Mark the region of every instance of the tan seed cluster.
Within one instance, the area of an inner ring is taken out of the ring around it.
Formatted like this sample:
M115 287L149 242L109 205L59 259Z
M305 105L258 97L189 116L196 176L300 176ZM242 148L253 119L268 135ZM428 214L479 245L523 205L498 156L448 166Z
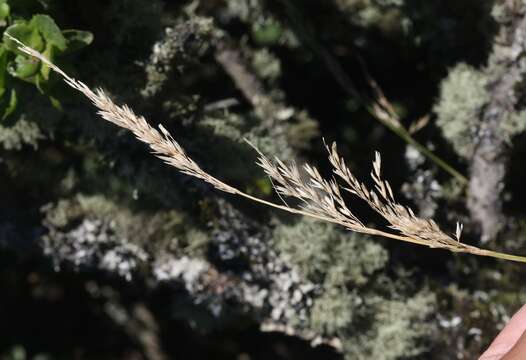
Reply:
M477 248L460 242L462 225L457 223L456 233L453 237L443 232L433 220L419 218L411 209L396 202L390 184L381 177L381 155L376 151L371 177L374 184L374 191L370 189L353 175L342 157L338 154L336 144L326 145L329 160L336 178L326 179L320 173L316 167L306 164L299 168L295 163L288 165L277 158L272 161L253 146L259 154L258 164L272 180L275 190L281 198L288 197L295 199L299 202L298 207L291 207L284 201L284 205L273 203L245 193L223 182L204 171L184 150L166 129L160 124L158 130L149 125L145 118L137 115L126 105L117 106L102 89L91 90L87 85L69 76L40 53L28 47L8 34L4 34L17 45L19 50L39 60L60 75L69 86L77 90L87 97L98 110L98 114L104 119L118 126L129 130L141 141L147 144L155 155L166 163L184 173L204 181L222 191L238 195L259 203L293 213L307 216L341 225L350 230L418 244L434 248L441 248L456 252L462 252L522 262L526 262L526 257L505 254ZM384 231L365 226L350 209L342 194L342 189L364 201L388 222L390 230ZM339 184L337 177L345 186Z

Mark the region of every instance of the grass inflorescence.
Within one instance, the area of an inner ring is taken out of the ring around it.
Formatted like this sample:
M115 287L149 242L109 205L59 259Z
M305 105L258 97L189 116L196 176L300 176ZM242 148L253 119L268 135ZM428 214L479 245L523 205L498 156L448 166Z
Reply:
M15 43L20 51L42 62L62 77L66 84L80 92L89 99L98 110L98 114L104 119L133 133L136 138L149 146L153 154L169 165L188 175L202 180L219 190L240 196L271 207L340 225L351 231L409 242L430 247L521 262L526 262L526 257L500 253L461 243L462 224L457 223L455 235L448 235L431 219L417 217L412 209L397 202L389 182L381 177L381 153L376 152L371 175L374 185L373 190L357 179L338 153L336 144L326 145L328 159L332 166L334 177L328 179L323 177L315 166L306 164L299 168L296 164L286 164L278 158L270 159L251 144L259 154L258 164L271 179L275 190L281 198L288 197L296 199L299 203L298 207L289 206L285 200L283 205L271 202L248 194L214 177L201 168L185 151L169 132L160 124L157 129L151 126L143 116L138 116L126 105L119 106L113 102L104 90L99 88L94 91L84 83L71 77L40 53L6 33L7 40ZM389 223L388 230L379 230L365 225L349 207L341 192L347 192L359 198Z

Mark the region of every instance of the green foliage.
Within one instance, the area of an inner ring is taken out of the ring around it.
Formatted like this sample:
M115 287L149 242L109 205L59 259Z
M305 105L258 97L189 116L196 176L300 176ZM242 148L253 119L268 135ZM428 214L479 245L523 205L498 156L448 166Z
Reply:
M6 21L10 14L11 9L7 1L9 0L0 0L0 26L4 26L6 25Z
M256 24L253 28L253 35L254 41L260 45L271 45L277 43L282 36L283 31L279 23L271 21L263 22Z
M0 46L0 72L5 81L0 81L0 93L3 94L7 92L12 93L3 114L4 119L13 112L16 105L11 99L16 97L15 89L12 84L7 90L8 85L5 80L6 72L13 77L34 84L43 93L49 92L50 82L50 69L38 62L17 51L14 42L5 36L6 33L40 52L56 63L60 57L80 49L92 43L93 37L90 33L76 30L61 31L52 18L47 15L35 14L30 20L16 19L5 29L3 42ZM58 104L57 100L51 97L53 104Z
M69 67L67 57L93 42L93 36L90 32L75 30L61 30L50 15L34 13L28 17L28 12L42 10L37 4L30 1L23 4L15 3L8 0L2 0L0 4L0 31L4 33L3 40L0 44L0 119L0 145L7 150L19 150L26 144L36 148L39 141L53 132L49 126L50 120L46 119L48 127L42 131L39 123L49 114L48 105L44 105L35 95L34 89L46 97L51 105L58 109L62 107L60 97L54 87L54 79L49 68L19 52L12 41L4 35L9 34L20 41L43 53L49 58L63 66ZM27 103L32 102L32 107L26 107L22 111L18 111L20 102ZM34 85L33 89L26 84Z

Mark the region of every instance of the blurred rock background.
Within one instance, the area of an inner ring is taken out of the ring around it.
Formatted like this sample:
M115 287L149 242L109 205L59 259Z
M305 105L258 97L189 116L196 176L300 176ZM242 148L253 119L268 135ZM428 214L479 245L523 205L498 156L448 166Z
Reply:
M336 227L270 210L217 191L162 164L129 134L99 119L92 107L37 63L30 63L3 42L0 51L0 312L0 360L57 359L378 359L475 359L513 313L526 301L523 265L444 252L350 233ZM383 154L385 171L400 199L453 233L456 218L465 224L464 242L506 252L526 254L525 190L526 116L524 112L526 2L519 0L416 1L412 0L116 0L110 1L0 0L0 31L11 30L89 85L106 89L118 103L126 103L154 124L163 123L206 171L252 194L277 201L271 184L254 163L256 156L243 139L247 138L266 153L290 161L310 161L329 173L322 138L336 142L358 176L366 179L375 149ZM351 206L372 223L383 224L361 204Z

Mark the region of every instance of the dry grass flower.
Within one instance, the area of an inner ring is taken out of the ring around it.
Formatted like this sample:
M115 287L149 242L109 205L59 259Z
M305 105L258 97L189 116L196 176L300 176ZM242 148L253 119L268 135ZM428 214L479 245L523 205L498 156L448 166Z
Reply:
M141 141L147 144L155 155L166 163L191 176L201 179L219 190L247 198L256 202L292 213L299 214L338 224L352 231L394 239L431 247L521 262L526 262L526 257L507 254L482 249L462 243L460 239L462 225L457 223L455 235L451 236L442 231L433 220L419 218L411 209L396 202L390 184L381 177L381 160L380 153L376 152L371 175L374 185L373 191L354 176L342 157L338 154L336 144L326 145L329 160L336 178L327 179L322 176L316 167L306 164L300 169L295 163L288 165L276 158L272 161L251 144L259 154L258 164L272 180L275 189L280 197L292 197L300 202L299 208L291 207L284 200L284 206L255 197L225 183L204 171L184 150L166 129L160 124L158 130L149 125L145 118L137 115L126 105L120 106L115 104L102 89L92 90L82 82L69 76L40 53L28 47L8 34L4 34L8 41L14 42L20 51L39 60L61 76L68 85L85 95L98 110L98 114L104 119L118 126L129 130ZM384 231L365 226L351 210L342 196L342 190L346 191L362 200L389 223L389 230ZM341 186L336 177L345 185Z

